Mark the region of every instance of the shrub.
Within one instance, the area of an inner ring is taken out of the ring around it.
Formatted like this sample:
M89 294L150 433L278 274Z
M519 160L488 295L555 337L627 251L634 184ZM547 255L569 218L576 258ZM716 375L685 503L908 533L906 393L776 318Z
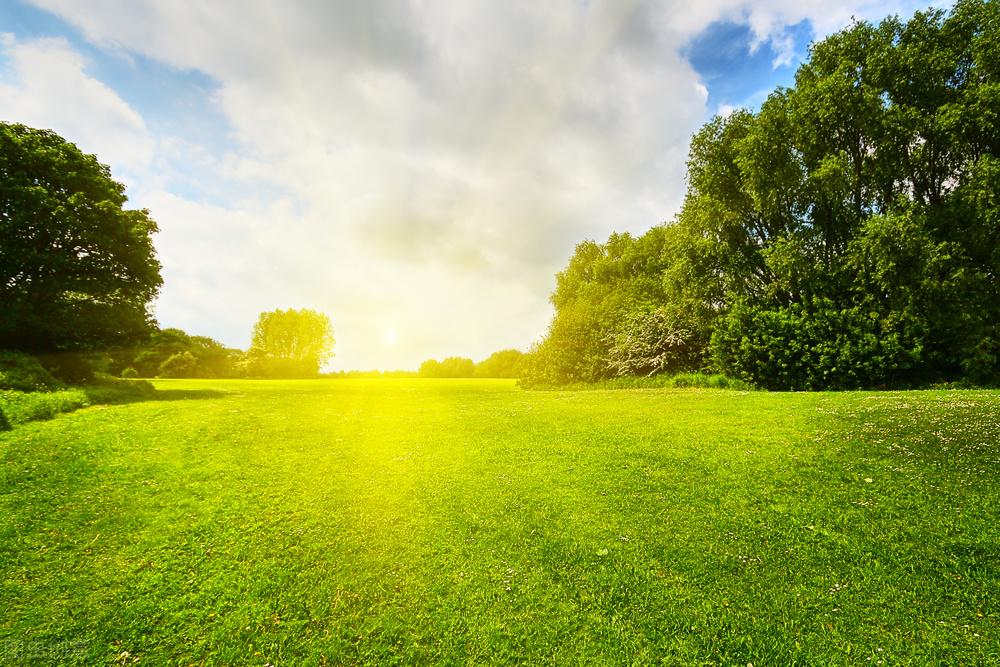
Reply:
M607 366L618 376L641 375L651 376L668 372L676 372L682 369L698 368L701 364L701 351L704 346L695 335L695 327L684 319L677 310L661 306L650 311L633 313L625 317L617 329L607 337L608 349Z
M187 351L172 355L161 363L159 369L161 377L170 378L175 378L194 377L198 363L196 357Z
M61 413L69 412L95 404L117 404L143 400L155 394L155 389L152 384L144 380L124 380L108 376L97 376L94 383L85 386L46 392L27 392L11 390L0 390L0 430L7 430L15 425L32 421L50 419Z
M726 374L768 389L791 390L843 389L905 384L910 369L919 362L922 349L919 322L907 322L883 317L859 307L838 308L828 299L817 298L808 303L772 308L736 304L727 315L721 318L712 337L712 351L716 366Z
M51 390L60 387L59 381L49 373L36 358L23 353L12 351L0 351L0 389L21 391L26 392Z
M93 354L84 352L58 352L37 355L38 360L55 378L66 384L76 385L88 383L94 380L95 371Z
M123 369L120 375L121 378L126 379L133 379L138 377L138 373L136 369L131 367L126 367L128 368Z
M0 392L0 428L8 429L15 425L37 420L49 419L60 413L67 412L89 405L90 401L82 389L68 389L48 392L26 392L7 390Z
M693 373L681 373L673 375L665 374L650 376L622 376L591 383L551 384L527 383L522 380L518 382L518 386L531 390L591 390L614 389L647 389L698 388L752 391L757 388L745 381L719 374Z

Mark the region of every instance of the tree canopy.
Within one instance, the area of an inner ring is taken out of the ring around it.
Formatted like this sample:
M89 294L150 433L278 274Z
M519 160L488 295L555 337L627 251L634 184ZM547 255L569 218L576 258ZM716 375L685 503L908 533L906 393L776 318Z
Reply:
M261 313L254 327L251 345L247 354L248 374L274 377L311 377L317 375L321 366L333 356L334 338L332 324L326 315L309 309L278 310Z
M474 370L474 376L481 378L519 378L522 373L522 365L525 354L517 349L506 349L495 352L485 359L476 364Z
M470 378L474 377L475 371L475 364L471 359L458 357L450 357L439 361L432 359L427 360L422 363L418 371L419 377L432 378Z
M162 283L151 236L158 229L146 210L127 210L124 186L112 179L109 168L53 132L0 121L0 302L4 307L0 321L0 348L45 352L95 348L134 340L147 334L153 326L149 305Z
M765 387L791 389L909 385L946 380L997 381L1000 377L1000 27L1000 4L983 0L961 0L950 10L922 11L906 22L894 17L877 24L858 23L812 46L792 88L775 90L756 113L745 110L711 120L692 139L688 164L688 193L682 210L672 224L655 228L640 238L615 234L604 244L582 243L558 281L552 300L557 312L545 339L535 347L527 366L533 382L594 380L613 375L714 369Z

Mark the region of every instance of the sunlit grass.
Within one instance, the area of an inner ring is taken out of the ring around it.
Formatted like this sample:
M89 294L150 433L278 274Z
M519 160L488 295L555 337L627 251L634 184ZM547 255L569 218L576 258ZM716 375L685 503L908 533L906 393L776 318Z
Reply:
M1000 533L1000 392L797 394L696 390L524 392L506 381L338 380L334 381L162 381L163 400L86 410L0 434L0 664L96 664L244 664L557 662L711 664L997 664Z

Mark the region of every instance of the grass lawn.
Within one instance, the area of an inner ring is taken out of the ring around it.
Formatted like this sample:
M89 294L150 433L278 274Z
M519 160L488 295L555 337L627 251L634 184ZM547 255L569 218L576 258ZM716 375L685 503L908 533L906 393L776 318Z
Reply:
M538 663L787 665L846 664L1000 665L1000 392L934 392L797 394L688 390L525 392L504 381L334 380L330 381L159 381L156 400L88 409L0 433L0 664L283 665L312 664Z

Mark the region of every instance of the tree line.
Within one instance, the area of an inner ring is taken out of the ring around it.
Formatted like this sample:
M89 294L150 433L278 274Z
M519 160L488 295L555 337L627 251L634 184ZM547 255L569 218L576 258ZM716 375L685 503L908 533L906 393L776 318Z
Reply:
M906 22L894 17L875 24L859 22L813 45L791 88L774 90L757 112L743 110L709 121L691 140L687 171L688 193L677 218L638 237L613 233L606 243L582 242L558 278L551 300L557 311L544 339L534 346L524 365L526 384L558 384L625 376L712 370L771 389L901 387L946 381L995 384L1000 374L1000 4L983 0L962 0L949 10L922 11Z
M557 311L545 336L527 355L506 349L479 363L456 357L422 363L418 374L425 377L520 377L526 386L596 381L606 378L708 371L772 389L903 387L946 381L996 385L1000 374L1000 4L986 0L960 0L951 9L922 11L906 22L894 17L876 24L860 22L813 45L791 88L775 90L757 112L743 110L709 121L692 139L687 167L688 192L677 218L640 236L613 233L605 243L579 243L550 298ZM124 186L111 178L109 168L52 132L0 121L0 349L33 355L57 376L75 382L97 368L118 375L220 377L314 377L332 354L333 332L327 316L306 309L263 312L246 353L176 329L159 330L149 308L163 281L151 238L157 227L147 211L128 209Z
M485 359L477 363L468 358L456 357L449 357L439 361L434 359L425 360L420 366L417 375L426 378L521 378L523 371L524 353L515 349L506 349L494 353Z
M0 121L0 313L0 389L52 388L57 383L81 384L91 382L96 374L128 378L175 377L202 378L316 378L333 353L334 336L328 316L306 308L262 312L253 328L251 344L246 351L227 347L212 338L189 334L177 328L159 329L149 307L163 285L152 237L158 228L146 209L128 209L124 186L113 179L109 168L53 132ZM506 349L479 363L457 358L426 362L418 371L328 373L332 377L516 377L522 353Z

